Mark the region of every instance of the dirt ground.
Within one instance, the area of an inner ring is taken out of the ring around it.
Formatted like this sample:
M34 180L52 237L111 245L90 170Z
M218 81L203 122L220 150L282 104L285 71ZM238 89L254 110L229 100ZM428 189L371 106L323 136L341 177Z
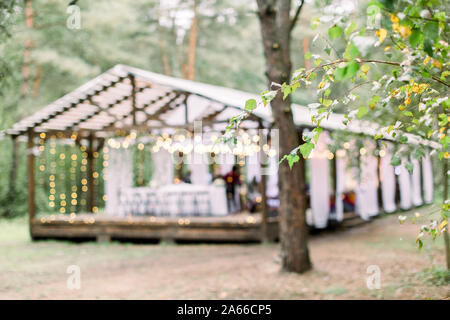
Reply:
M398 213L390 216L379 218L363 226L341 231L328 231L313 235L310 239L310 251L314 269L302 275L280 272L279 244L249 245L212 244L188 245L167 244L153 245L114 243L100 244L92 242L78 244L60 241L43 241L32 243L29 238L25 219L0 222L0 299L449 299L450 283L444 283L439 286L429 282L426 269L433 267L438 268L444 266L444 253L442 239L425 241L424 247L420 252L415 245L419 225L406 222L400 226L398 222ZM68 265L78 265L81 271L81 288L76 290L67 289ZM381 288L369 290L365 280L370 276L366 269L371 265L379 266L381 273ZM437 210L429 207L420 211Z

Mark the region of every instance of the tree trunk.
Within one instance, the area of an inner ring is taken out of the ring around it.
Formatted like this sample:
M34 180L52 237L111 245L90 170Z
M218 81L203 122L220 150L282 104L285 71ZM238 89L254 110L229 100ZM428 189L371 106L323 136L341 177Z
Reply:
M194 13L194 18L193 16L192 24L190 29L189 42L188 58L187 73L187 79L189 80L193 80L194 78L194 73L196 48L197 42L198 29L197 6L197 0L195 0L193 9Z
M32 44L30 39L26 39L24 46L22 72L21 87L20 96L18 104L19 106L21 100L25 98L28 92L28 84L29 78L30 60L31 44ZM15 197L16 186L16 182L18 163L18 155L19 147L17 139L13 137L12 142L11 165L9 175L9 194L11 197ZM32 0L25 0L25 22L28 29L32 29L34 22L34 14L32 6ZM18 121L21 119L20 114L16 114L16 120Z
M280 220L280 231L282 266L283 270L301 273L311 269L311 264L307 244L305 181L304 161L301 161L290 169L286 161L279 166L279 188L280 206L279 210ZM266 62L266 75L270 83L274 82L280 84L289 80L291 72L290 45L290 33L291 29L290 12L290 0L257 0L260 23ZM271 102L272 111L277 129L280 137L279 150L282 155L288 154L301 143L293 119L290 97L284 101L279 93Z
M22 70L22 77L21 96L24 97L27 95L28 90L28 86L30 66L31 39L26 39L24 47L23 63ZM32 29L34 22L34 15L32 5L32 0L25 0L25 19L26 25L28 29Z
M170 76L172 72L171 73L171 69L167 53L166 42L164 35L164 31L160 23L160 14L159 12L158 19L158 23L157 21L158 27L158 35L159 45L161 53L161 57L164 69L164 74L168 76Z

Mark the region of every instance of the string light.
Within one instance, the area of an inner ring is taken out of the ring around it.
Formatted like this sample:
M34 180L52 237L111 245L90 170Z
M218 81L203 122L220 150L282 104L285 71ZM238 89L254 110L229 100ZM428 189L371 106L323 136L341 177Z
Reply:
M49 196L49 207L54 209L55 205L55 199L54 195L56 194L56 185L55 181L56 169L56 163L54 158L52 158L50 164L49 186L50 188L49 193L50 191L51 199ZM55 138L53 135L50 139L50 154L55 156L56 152L56 143Z

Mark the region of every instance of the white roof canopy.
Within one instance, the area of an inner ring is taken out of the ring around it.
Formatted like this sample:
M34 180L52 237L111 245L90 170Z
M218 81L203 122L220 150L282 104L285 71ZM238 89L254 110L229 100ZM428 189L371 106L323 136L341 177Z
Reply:
M124 65L117 65L32 115L18 122L6 132L11 135L22 135L31 130L35 132L48 132L95 131L97 136L107 136L109 131L138 128L151 129L185 127L191 128L195 120L202 120L204 126L217 130L223 130L231 117L241 114L244 110L245 101L252 98L259 99L259 95L232 89L163 75ZM347 126L343 124L344 115L334 113L320 123L322 128L329 130L344 130L358 134L375 135L380 128L377 124L368 121L352 120ZM250 117L241 124L243 128L271 127L273 120L271 109L269 106L255 109ZM292 108L295 124L304 127L315 127L311 120L312 112L309 108L293 103ZM409 142L415 144L421 144L437 147L437 143L428 141L419 137L408 134Z

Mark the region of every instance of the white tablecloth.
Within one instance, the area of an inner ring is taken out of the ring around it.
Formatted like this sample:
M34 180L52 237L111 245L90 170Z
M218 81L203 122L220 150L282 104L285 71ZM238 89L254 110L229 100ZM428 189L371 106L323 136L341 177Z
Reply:
M157 188L146 187L128 188L121 189L120 196L119 214L122 216L130 214L135 215L173 216L222 216L227 215L226 190L224 186L183 184L177 184L169 185Z

